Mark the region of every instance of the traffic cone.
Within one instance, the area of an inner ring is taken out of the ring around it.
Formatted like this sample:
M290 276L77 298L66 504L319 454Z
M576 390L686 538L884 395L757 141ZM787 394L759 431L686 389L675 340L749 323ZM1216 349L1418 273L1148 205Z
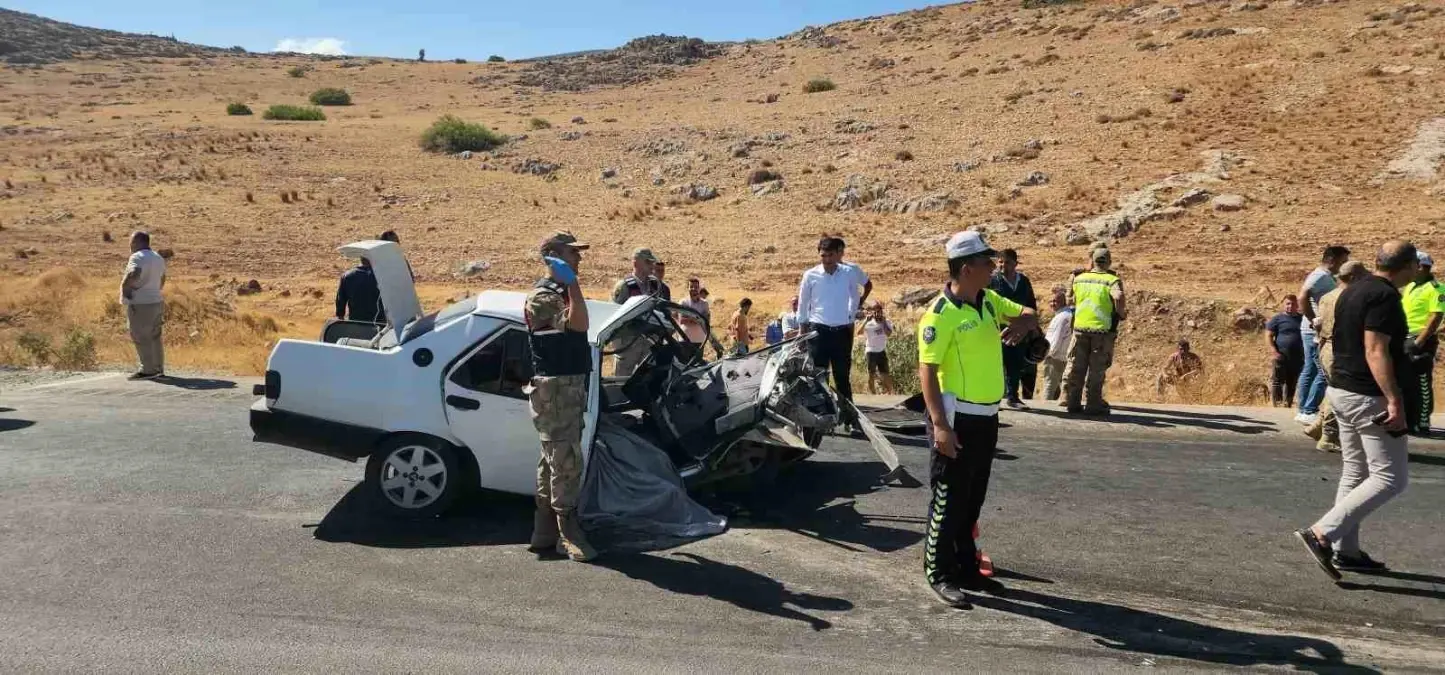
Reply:
M994 568L991 558L983 552L977 541L979 537L979 527L977 522L974 524L972 536L975 541L975 546L977 553L977 558L979 565L979 569L981 576L990 577L994 576Z

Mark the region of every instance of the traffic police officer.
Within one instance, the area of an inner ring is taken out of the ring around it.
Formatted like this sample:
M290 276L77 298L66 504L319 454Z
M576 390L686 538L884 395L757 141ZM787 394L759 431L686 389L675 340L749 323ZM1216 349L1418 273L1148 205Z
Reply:
M1415 280L1402 289L1402 301L1406 316L1410 340L1407 344L1407 354L1417 377L1417 383L1399 383L1405 399L1405 411L1410 433L1427 437L1430 431L1430 421L1433 410L1433 372L1438 344L1437 333L1441 325L1442 313L1445 309L1445 287L1434 279L1431 270L1433 262L1429 255L1421 251L1416 254L1421 269Z
M1110 270L1111 255L1108 249L1100 247L1092 251L1093 269L1073 277L1070 293L1075 310L1072 341L1065 373L1064 404L1070 413L1108 415L1109 409L1102 396L1106 373L1112 362L1117 331L1117 321L1125 318L1124 298L1121 279ZM1081 405L1081 399L1086 399L1088 405Z
M998 436L998 409L1004 394L1003 343L1018 344L1026 337L1041 341L1036 313L989 290L996 254L978 232L966 231L954 235L946 244L950 280L940 297L919 321L919 376L926 405L932 445L930 472L932 492L924 557L925 579L944 604L968 609L966 590L994 592L1002 585L980 574L973 532L985 498Z
M589 248L569 232L557 232L542 243L541 254L550 271L527 296L524 310L535 374L527 390L532 418L541 440L541 456L538 466L534 528L529 549L541 558L557 552L579 562L597 557L583 533L576 511L582 480L581 436L587 401L588 376L593 365L587 335L589 321L586 302L582 295L576 273L581 260L581 251Z

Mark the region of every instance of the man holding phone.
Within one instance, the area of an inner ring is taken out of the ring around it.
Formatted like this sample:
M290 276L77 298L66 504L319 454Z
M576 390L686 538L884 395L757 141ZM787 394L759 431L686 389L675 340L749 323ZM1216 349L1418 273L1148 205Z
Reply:
M589 248L569 232L557 232L543 241L539 250L548 275L539 280L527 297L524 310L535 375L526 389L533 421L540 438L541 454L538 466L534 525L529 550L543 558L558 553L577 561L589 561L598 555L587 541L576 513L582 478L581 438L587 403L588 377L593 366L591 349L588 342L589 316L577 277L583 251Z
M1341 571L1378 572L1387 568L1359 548L1359 525L1367 516L1404 491L1408 482L1407 424L1401 385L1411 381L1413 374L1404 350L1408 328L1399 290L1415 278L1418 267L1415 245L1402 241L1390 241L1379 248L1374 275L1347 287L1336 300L1333 322L1333 360L1327 396L1338 421L1343 468L1334 507L1314 525L1294 532L1326 574L1337 581Z

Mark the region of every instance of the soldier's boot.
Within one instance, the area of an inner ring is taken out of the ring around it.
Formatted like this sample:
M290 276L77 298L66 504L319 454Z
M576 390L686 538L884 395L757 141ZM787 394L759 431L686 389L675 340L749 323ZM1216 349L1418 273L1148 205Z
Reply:
M534 525L528 551L541 556L548 555L556 551L559 541L559 529L557 516L546 499L538 498L536 502L536 509L534 513Z
M558 552L564 554L572 560L579 562L586 562L595 559L598 554L588 542L580 524L580 519L574 510L559 512L558 517L560 524L560 540L557 545Z

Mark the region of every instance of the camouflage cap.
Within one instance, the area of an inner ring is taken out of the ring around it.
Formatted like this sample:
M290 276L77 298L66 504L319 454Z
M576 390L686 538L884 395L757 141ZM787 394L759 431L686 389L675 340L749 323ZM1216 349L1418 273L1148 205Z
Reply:
M586 250L590 246L581 242L571 233L567 231L559 231L546 238L541 244L540 251L544 253L548 251L565 246L580 250Z
M650 248L644 248L635 248L631 259L636 260L645 260L654 263L663 263L653 252Z

